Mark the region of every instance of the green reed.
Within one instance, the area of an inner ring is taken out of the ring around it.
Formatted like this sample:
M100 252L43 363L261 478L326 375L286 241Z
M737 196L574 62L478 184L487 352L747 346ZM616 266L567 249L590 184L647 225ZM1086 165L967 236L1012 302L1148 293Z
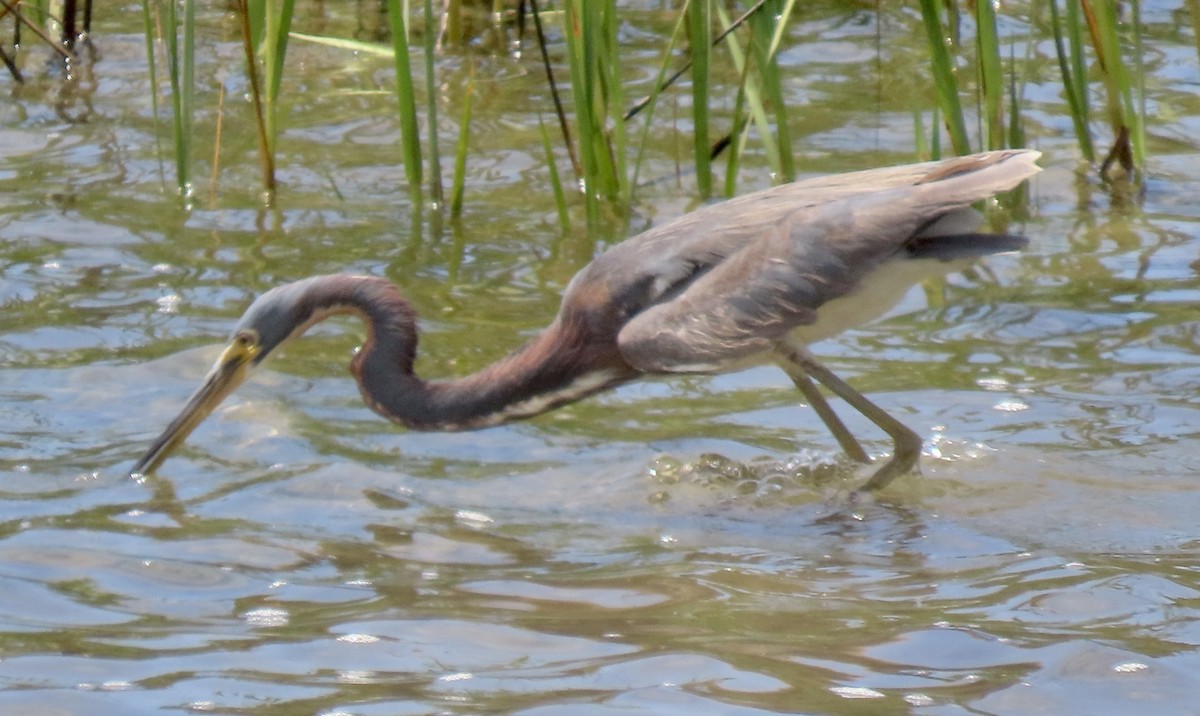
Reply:
M432 0L424 0L423 11L424 30L422 46L424 58L424 75L425 83L427 138L429 154L429 187L432 201L436 207L443 204L443 192L438 134L438 115L434 57L437 35L434 29L439 25L433 14Z
M583 189L589 222L600 217L602 204L629 205L651 131L656 101L685 73L690 77L692 152L699 194L712 194L714 157L731 146L724 191L731 194L750 126L755 129L776 176L785 181L794 175L786 100L775 56L796 0L757 0L737 20L729 20L722 5L711 0L684 0L652 93L627 112L618 41L620 22L616 0L567 0L554 15L562 19L570 78L574 139L560 108L564 138ZM426 178L434 207L443 205L436 82L436 17L432 0L424 0L419 11L423 24L422 41L415 40L412 9L406 0L384 0L391 31L401 149L409 191L415 206L422 201ZM282 117L280 98L295 7L295 0L234 0L246 57L246 69L256 126L266 198L271 201L276 193L275 164ZM160 38L170 92L177 183L185 194L190 192L193 155L195 1L142 0L152 85L157 83L156 38ZM469 138L470 98L466 98L455 152L451 212L461 211ZM716 130L727 118L712 115L716 92L736 91L735 107L727 130ZM451 0L444 6L447 42L463 31L461 0ZM360 50L369 43L299 35L307 40ZM686 64L669 77L668 69L684 36L687 40ZM724 62L732 61L739 80L727 86ZM643 126L635 131L628 122L642 111ZM425 63L419 80L412 59L414 54ZM741 40L731 34L748 22L749 33ZM531 0L540 38L542 14ZM728 59L713 52L725 43ZM492 0L495 12L504 9L500 0ZM560 216L567 217L561 194ZM420 132L420 120L426 122L424 137ZM630 134L637 133L636 150Z
M558 171L549 131L541 115L539 113L538 121L546 163L560 225L565 232L570 226L569 210L565 191Z
M157 30L157 4L152 12L151 0L141 0L145 46L147 58L149 86L151 87L150 97L155 133L155 143L160 158L162 154L160 134L160 113L157 87L158 87L155 37L162 35Z
M1122 23L1117 0L1048 0L1050 25L1063 92L1081 153L1090 162L1096 158L1091 122L1093 111L1089 102L1091 77L1095 77L1103 88L1104 114L1113 133L1113 142L1100 171L1106 178L1115 164L1127 174L1135 175L1145 157L1145 98L1140 3L1136 0L1123 4L1128 20ZM979 122L979 143L988 149L1021 145L1025 139L1021 116L1021 101L1015 60L1010 56L1006 82L996 5L978 1L970 12L961 9L955 1L921 0L922 17L926 29L930 68L937 106L954 151L960 154L971 151L961 96L975 96L974 110ZM974 56L956 59L974 64L975 88L969 88L954 55L967 18L974 24ZM1044 4L1033 3L1030 22L1037 23ZM940 134L936 120L930 134L935 145ZM924 136L923 121L917 131Z
M1145 147L1144 126L1144 106L1135 102L1133 94L1136 73L1140 97L1144 97L1143 76L1141 72L1132 73L1121 51L1121 38L1115 0L1079 0L1086 18L1098 60L1106 93L1106 111L1116 139L1102 166L1103 174L1115 162L1119 162L1125 171L1131 173L1143 164ZM1139 68L1142 54L1140 27L1140 3L1134 0L1129 5L1134 36L1134 50Z
M171 0L143 0L144 26L147 32L146 50L152 81L152 92L157 93L157 86L154 82L156 61L155 38L159 38L163 45L171 99L173 144L175 163L176 187L182 197L189 199L192 193L190 168L192 155L195 106L195 0L184 0L178 5ZM157 121L158 105L156 96L152 101ZM178 12L181 8L183 15L181 22Z
M718 6L718 17L724 30L723 36L733 67L739 74L733 124L727 144L732 147L727 169L725 193L732 196L735 189L737 161L748 139L747 131L752 121L757 130L767 160L775 176L781 181L792 181L795 177L795 168L791 150L790 124L777 57L783 30L795 4L793 0L770 0L759 4L754 12L745 14L737 20L749 21L751 30L748 52L754 62L750 63L736 36L729 34L739 22L731 21L724 9ZM757 75L750 71L752 65L758 69Z
M640 174L640 170L654 120L654 116L658 100L662 95L662 91L668 86L667 78L673 53L683 33L686 17L681 13L677 18L669 39L663 48L658 70L652 86L654 90L622 115L621 122L626 123L641 113L642 129L637 145L637 154L634 162L630 184L636 186Z
M423 178L421 145L418 131L416 97L409 56L408 4L402 0L387 0L387 8L390 22L396 72L395 82L398 105L402 152L406 178L411 199L415 205L420 203Z
M776 140L770 143L780 148L778 155L778 165L773 167L780 181L794 181L796 173L791 149L791 133L789 127L788 103L783 89L783 77L778 65L778 52L783 40L785 30L797 0L771 0L764 5L761 11L754 12L750 17L753 38L752 45L759 70L765 100L772 109ZM759 135L766 146L770 132L764 131Z
M238 4L252 98L255 114L264 189L269 203L273 201L276 190L275 163L278 129L279 99L294 8L294 0L238 0Z
M465 186L466 164L468 154L472 104L474 93L474 75L472 70L471 78L463 94L462 109L459 119L459 132L455 150L454 169L452 181L450 207L451 216L456 217L461 216Z
M1066 2L1065 18L1059 8L1058 0L1050 0L1051 27L1054 37L1056 53L1063 89L1081 153L1086 161L1093 162L1095 157L1090 126L1090 106L1087 83L1084 31L1079 3L1072 0Z
M574 110L573 133L563 112L558 113L569 152L575 146L570 137L578 137L578 172L582 183L590 222L598 216L600 200L609 199L627 206L637 179L653 120L656 103L675 81L686 75L690 77L692 163L700 196L711 196L713 184L712 160L723 150L733 147L726 169L726 193L732 193L740 151L746 141L747 115L752 118L776 176L785 181L794 176L787 106L776 56L796 0L758 0L732 22L723 5L712 0L686 0L678 8L674 29L664 47L661 63L651 92L619 115L623 92L616 35L617 27L614 3L573 0L565 5L563 18ZM714 142L715 123L712 109L714 93L726 88L713 82L716 71L725 69L712 50L724 45L740 80L731 88L736 94L730 131ZM626 124L638 116L642 122L631 173L625 159L630 143ZM685 32L688 50L684 65L669 73L674 50ZM538 35L553 94L553 72L539 24ZM748 51L732 33L748 22L750 30ZM717 37L712 36L717 24L724 29ZM537 4L533 2L535 25L538 21Z
M978 94L980 98L980 116L982 123L981 135L986 149L997 149L1005 147L1004 116L1004 106L1005 86L995 7L991 0L983 0L975 3L976 44L978 79Z
M947 38L958 36L950 31L946 18L957 20L956 10L950 9L944 18L937 0L921 0L922 17L926 31L934 87L937 98L937 103L954 151L958 154L966 154L971 152L962 108L959 98L958 81ZM934 129L936 137L937 127L935 122Z
M1104 113L1113 132L1113 142L1101 166L1101 175L1108 177L1113 164L1118 164L1127 175L1136 175L1145 160L1145 77L1142 63L1143 51L1139 1L1134 0L1125 6L1130 19L1123 26L1118 17L1118 3L1114 0L1065 0L1065 12L1060 11L1057 0L1050 0L1050 18L1061 77L1081 153L1090 162L1095 160L1096 154L1090 127L1091 110L1088 100L1088 48L1095 57L1095 67L1104 91ZM1129 60L1123 48L1130 45L1133 60Z
M576 126L585 203L589 224L600 219L600 199L615 200L630 194L631 189L625 180L627 140L623 122L619 122L622 97L619 54L616 38L619 21L614 0L565 0L563 17ZM612 120L621 125L619 129L610 133L605 129Z
M712 35L712 3L707 0L691 0L685 10L689 38L692 84L693 147L698 191L703 199L712 195L712 179L709 134L710 54Z

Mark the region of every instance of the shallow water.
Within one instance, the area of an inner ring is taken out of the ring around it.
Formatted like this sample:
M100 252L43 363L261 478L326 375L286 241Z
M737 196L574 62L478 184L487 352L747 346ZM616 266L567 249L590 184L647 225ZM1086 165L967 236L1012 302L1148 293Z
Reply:
M0 712L25 714L166 712L371 714L1193 713L1200 680L1200 430L1197 246L1196 49L1185 17L1149 9L1152 156L1144 201L1081 175L1053 81L1053 61L1031 63L1029 144L1046 152L1023 215L1008 226L1032 238L1029 250L910 293L889 317L816 346L830 365L927 439L921 470L863 504L848 504L842 491L862 478L777 369L637 383L529 422L468 434L408 434L366 410L344 368L363 330L351 321L326 324L267 364L155 476L139 484L125 473L194 387L247 302L272 285L306 275L351 269L386 276L402 286L422 315L421 373L460 375L498 358L550 320L565 282L602 246L695 206L688 177L673 178L677 141L665 119L633 218L607 233L557 229L533 108L549 106L534 57L498 59L482 51L443 59L445 142L452 142L464 78L477 81L466 209L462 221L413 220L396 146L388 61L296 41L291 58L304 74L288 90L278 211L261 212L238 47L217 15L208 18L198 137L211 141L220 82L227 85L219 190L212 199L203 158L190 211L163 188L134 6L97 28L95 56L68 81L34 51L24 57L33 80L0 106ZM783 55L796 105L797 163L811 173L909 161L920 19L896 12L877 28L873 14L828 4L805 10ZM373 19L311 7L297 20L300 31L371 37ZM637 7L626 38L649 83L658 49L639 29L667 21ZM743 191L770 184L754 155L744 165ZM847 419L877 455L889 445L862 420ZM875 68L877 29L886 49L879 82L861 82L863 66ZM1053 58L1042 39L1034 57Z

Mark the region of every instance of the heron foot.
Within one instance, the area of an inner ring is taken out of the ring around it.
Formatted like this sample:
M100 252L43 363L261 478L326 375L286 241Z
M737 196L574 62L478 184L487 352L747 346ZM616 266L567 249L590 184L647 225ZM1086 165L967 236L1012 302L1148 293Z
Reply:
M915 470L919 471L918 462L923 442L919 435L905 427L899 426L903 429L893 433L894 447L893 456L877 470L856 492L860 493L877 491L885 487L897 477Z

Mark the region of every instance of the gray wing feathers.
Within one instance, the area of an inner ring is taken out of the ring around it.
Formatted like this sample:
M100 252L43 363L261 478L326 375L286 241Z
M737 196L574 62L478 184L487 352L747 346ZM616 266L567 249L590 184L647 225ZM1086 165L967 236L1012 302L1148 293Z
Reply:
M854 291L862 277L894 255L940 216L1012 187L1039 170L1034 163L1039 152L1017 150L976 155L951 161L825 177L759 192L696 213L617 247L624 255L610 265L653 275L653 289L646 292L644 308L628 321L617 336L621 353L631 365L643 371L708 372L743 361L770 349L792 329L815 321L817 309L825 302ZM956 224L968 218L966 214L949 223Z

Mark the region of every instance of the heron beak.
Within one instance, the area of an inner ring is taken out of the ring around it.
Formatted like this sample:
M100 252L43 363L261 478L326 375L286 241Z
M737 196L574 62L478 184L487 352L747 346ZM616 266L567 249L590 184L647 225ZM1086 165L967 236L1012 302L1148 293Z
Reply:
M190 434L231 393L247 378L252 359L258 354L258 347L235 341L227 347L208 374L202 386L192 396L181 412L155 441L149 450L133 467L130 474L136 479L144 476L155 470Z

